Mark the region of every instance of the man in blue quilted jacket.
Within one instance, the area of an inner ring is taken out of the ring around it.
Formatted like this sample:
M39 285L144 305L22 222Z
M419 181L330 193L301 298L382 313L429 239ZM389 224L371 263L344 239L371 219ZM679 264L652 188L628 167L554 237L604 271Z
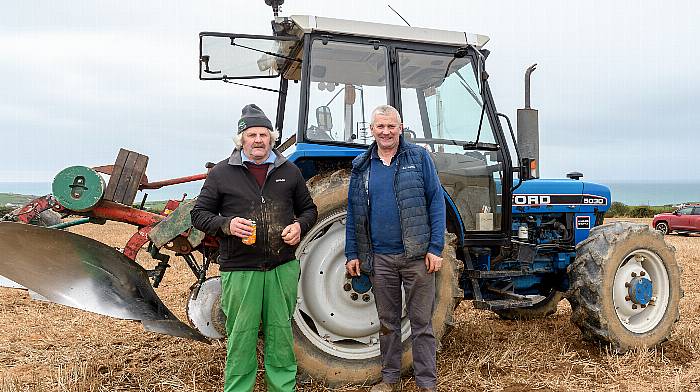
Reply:
M401 289L403 284L411 332L414 374L417 386L423 391L434 391L436 384L436 342L431 323L435 299L435 272L441 269L445 227L445 201L433 161L425 148L406 142L402 135L403 127L399 112L390 105L381 105L372 112L370 127L375 140L368 150L353 161L349 190L345 255L347 259L346 268L349 274L356 276L366 272L370 277L380 322L379 338L382 361L382 382L371 388L372 392L389 392L397 389L399 385L402 352L401 331L402 297Z

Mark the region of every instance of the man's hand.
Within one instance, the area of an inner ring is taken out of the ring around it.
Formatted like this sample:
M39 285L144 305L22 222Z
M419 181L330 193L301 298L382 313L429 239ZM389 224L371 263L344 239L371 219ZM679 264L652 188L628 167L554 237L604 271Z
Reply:
M437 256L431 253L427 253L425 257L425 262L428 274L429 273L431 273L439 271L442 265L442 257Z
M301 228L299 222L295 222L287 226L286 226L282 232L282 238L286 244L293 246L300 242L300 238Z
M246 219L239 217L235 217L230 221L229 228L231 235L236 236L241 238L245 238L251 235L253 229L252 222Z
M359 259L354 259L349 261L345 264L346 270L351 276L360 276L361 271L360 270L360 263Z

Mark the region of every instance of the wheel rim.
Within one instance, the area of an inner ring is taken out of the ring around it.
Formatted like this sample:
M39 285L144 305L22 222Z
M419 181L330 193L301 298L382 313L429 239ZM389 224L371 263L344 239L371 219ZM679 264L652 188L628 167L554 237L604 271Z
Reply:
M664 263L660 256L653 252L644 249L640 249L632 252L625 258L616 271L613 289L613 299L615 310L619 320L625 328L634 333L644 333L653 329L662 321L669 303L670 291L669 277Z
M336 357L347 359L366 359L379 356L379 323L372 291L363 293L354 290L360 286L346 277L344 252L346 211L339 211L322 220L310 231L301 243L297 251L297 256L301 263L302 271L299 283L297 305L293 318L297 326L306 338L319 349ZM403 341L410 336L410 328L404 304L402 312L401 331ZM353 299L353 293L358 296Z
M663 234L667 234L668 232L668 227L666 223L661 222L656 225L656 230L660 231Z

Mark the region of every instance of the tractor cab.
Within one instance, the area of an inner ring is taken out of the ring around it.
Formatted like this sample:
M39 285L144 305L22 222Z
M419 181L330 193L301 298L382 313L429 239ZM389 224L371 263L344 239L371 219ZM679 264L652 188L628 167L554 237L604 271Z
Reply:
M429 150L434 159L452 211L449 230L457 234L464 245L501 245L510 238L511 189L500 184L513 184L510 156L489 90L484 64L488 52L482 49L489 37L467 33L307 16L276 17L272 24L274 36L260 36L208 32L200 33L200 79L222 81L277 92L276 128L286 140L280 147L308 178L328 169L329 165L346 166L373 141L370 128L371 111L379 105L388 103L400 111L404 127L404 138ZM279 79L274 85L263 79Z

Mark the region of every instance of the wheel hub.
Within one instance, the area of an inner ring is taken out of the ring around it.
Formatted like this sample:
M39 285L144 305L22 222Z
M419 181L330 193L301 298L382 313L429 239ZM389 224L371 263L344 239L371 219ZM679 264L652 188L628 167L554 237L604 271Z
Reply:
M352 277L351 282L352 289L359 294L363 294L370 290L372 286L371 282L368 276L364 274L360 274L362 275L356 277Z
M649 304L651 300L653 292L653 286L652 281L644 277L639 276L633 278L629 284L628 293L631 301L636 304L645 305Z

